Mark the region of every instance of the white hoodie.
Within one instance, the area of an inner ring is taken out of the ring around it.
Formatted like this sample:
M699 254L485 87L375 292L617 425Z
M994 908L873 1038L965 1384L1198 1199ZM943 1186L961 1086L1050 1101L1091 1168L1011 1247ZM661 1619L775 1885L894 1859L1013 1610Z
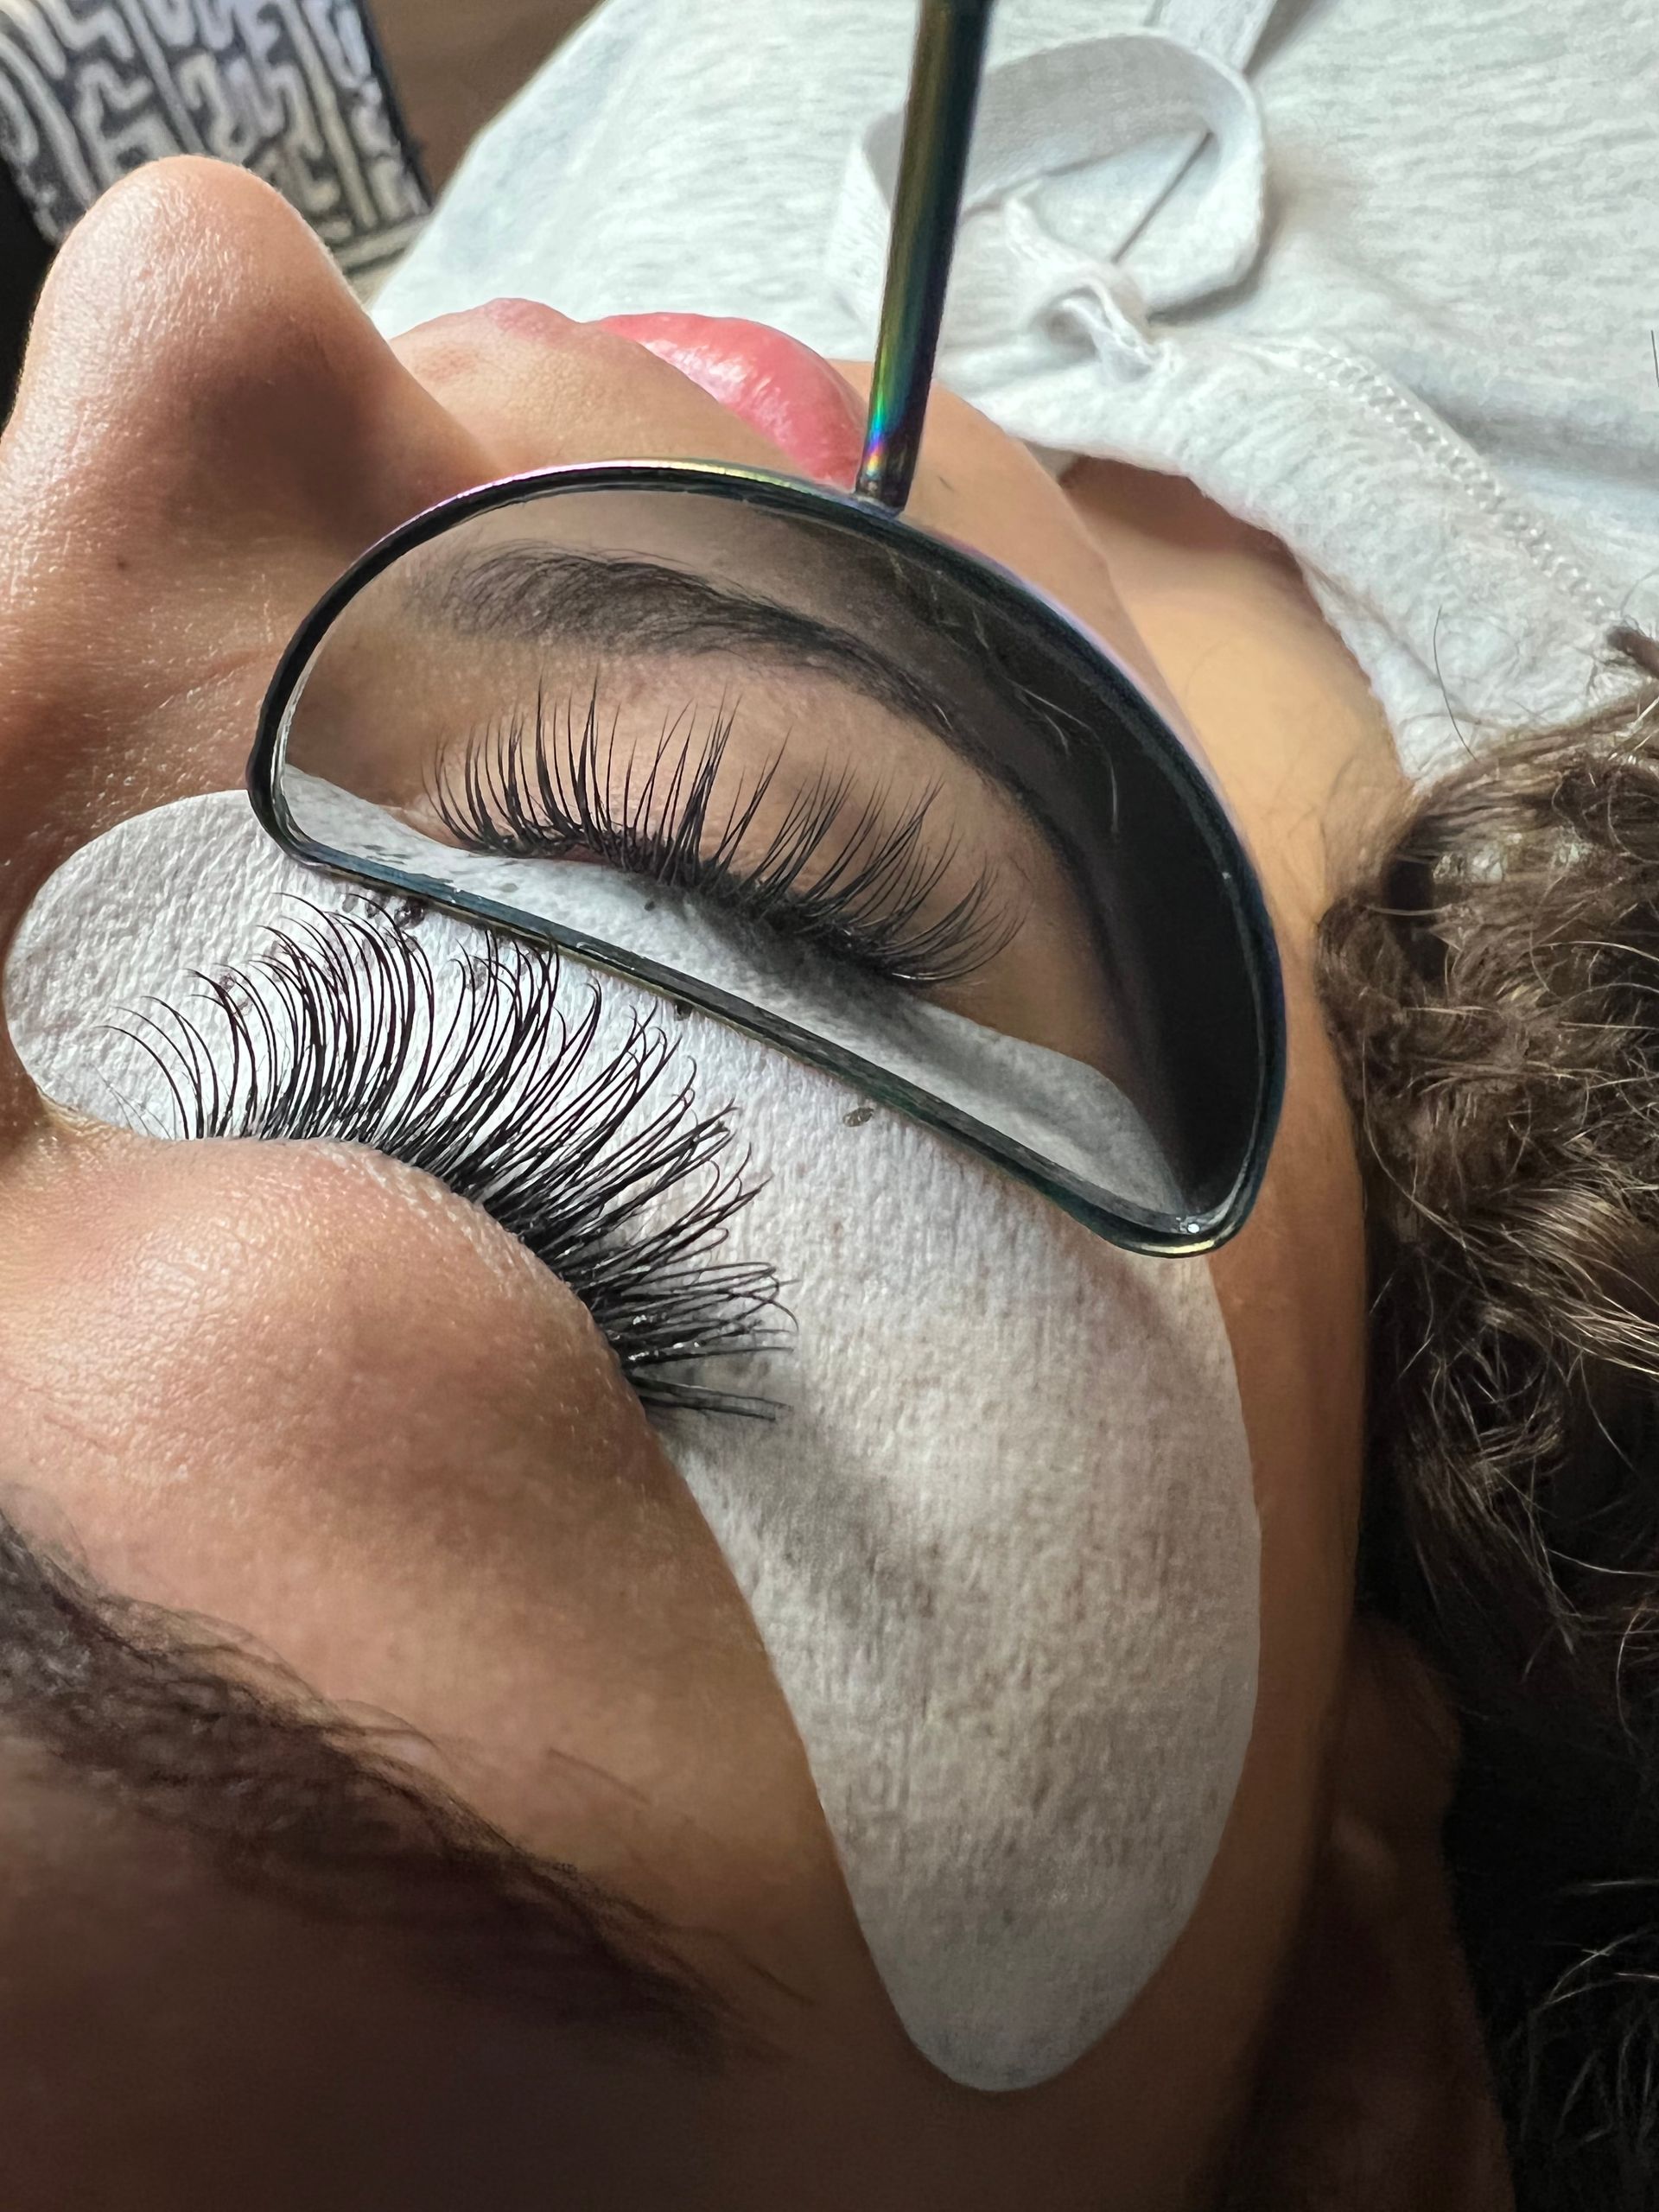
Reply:
M1368 671L1413 773L1442 766L1483 732L1584 707L1610 626L1659 622L1659 39L1647 0L1001 0L940 374L1006 429L1055 455L1102 454L1177 474L1291 548L1326 615ZM916 16L915 0L609 0L476 143L427 232L381 295L376 315L386 331L505 293L539 298L579 317L661 308L754 316L841 356L872 352L893 156Z

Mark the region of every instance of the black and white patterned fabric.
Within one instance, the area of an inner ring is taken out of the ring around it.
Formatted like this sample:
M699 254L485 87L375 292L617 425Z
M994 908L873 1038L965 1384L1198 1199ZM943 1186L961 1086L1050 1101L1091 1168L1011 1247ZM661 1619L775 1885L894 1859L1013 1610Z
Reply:
M417 154L407 135L365 6L358 0L0 0L0 152L45 238L55 244L103 189L143 162L181 152L219 156L264 177L307 219L347 275L360 283L397 257L423 222L430 200Z

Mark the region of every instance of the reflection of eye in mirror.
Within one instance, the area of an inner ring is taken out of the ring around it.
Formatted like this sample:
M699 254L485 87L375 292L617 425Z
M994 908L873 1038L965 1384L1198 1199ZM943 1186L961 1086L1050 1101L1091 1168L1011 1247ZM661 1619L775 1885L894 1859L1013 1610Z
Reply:
M784 738L757 759L739 707L721 707L701 728L694 709L667 718L654 741L624 728L620 714L603 721L598 677L579 720L575 701L536 702L442 750L428 791L431 811L460 847L523 858L591 860L683 890L896 984L938 992L981 976L1009 950L1027 918L1000 890L1007 861L965 851L960 815L936 783L911 796L894 792L880 735L863 718L840 766L825 757L822 740L810 747Z
M372 570L334 613L289 696L277 785L293 829L317 854L541 934L740 1020L984 1147L1061 1194L1159 1226L1216 1210L1238 1177L1251 1098L1234 1048L1254 1018L1250 981L1223 878L1167 776L1135 743L1103 744L1122 702L1090 697L988 591L978 593L919 533L905 532L906 554L842 523L732 496L619 485L526 493L467 514ZM1237 1007L1218 1034L1215 1011L1230 988Z

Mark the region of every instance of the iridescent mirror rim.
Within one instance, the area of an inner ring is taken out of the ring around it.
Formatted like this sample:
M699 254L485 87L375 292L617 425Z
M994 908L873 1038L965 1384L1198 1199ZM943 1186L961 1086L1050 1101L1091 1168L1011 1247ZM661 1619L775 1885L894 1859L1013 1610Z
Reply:
M1197 1256L1219 1247L1244 1226L1260 1191L1280 1116L1287 1066L1282 977L1275 936L1252 861L1204 762L1174 733L1103 643L1056 602L993 561L866 499L780 474L722 462L627 461L547 468L489 482L441 501L395 528L351 565L310 611L284 652L266 693L245 777L254 815L280 847L302 863L560 950L699 1008L849 1083L867 1095L963 1143L1027 1182L1110 1243L1153 1256ZM714 986L529 912L393 865L327 846L298 826L280 785L292 716L315 658L340 615L364 588L404 556L477 515L568 493L646 490L722 498L822 524L826 520L882 542L902 557L924 559L1085 666L1128 736L1150 752L1186 803L1212 856L1240 938L1254 1007L1260 1065L1251 1135L1233 1186L1209 1211L1157 1220L1104 1202L1097 1192L1006 1135L888 1071Z

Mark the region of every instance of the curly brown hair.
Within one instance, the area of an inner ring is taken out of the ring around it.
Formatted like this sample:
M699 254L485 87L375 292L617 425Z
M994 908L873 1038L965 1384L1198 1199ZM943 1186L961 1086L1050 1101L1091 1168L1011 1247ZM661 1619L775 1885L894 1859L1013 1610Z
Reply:
M1623 631L1611 639L1637 683L1630 696L1569 728L1507 740L1471 758L1414 802L1378 866L1330 912L1322 931L1322 989L1349 1083L1367 1186L1374 1303L1369 1482L1361 1599L1404 1625L1442 1676L1463 1719L1465 1751L1446 1840L1465 1942L1503 2097L1521 2212L1624 2212L1659 2205L1659 646Z

